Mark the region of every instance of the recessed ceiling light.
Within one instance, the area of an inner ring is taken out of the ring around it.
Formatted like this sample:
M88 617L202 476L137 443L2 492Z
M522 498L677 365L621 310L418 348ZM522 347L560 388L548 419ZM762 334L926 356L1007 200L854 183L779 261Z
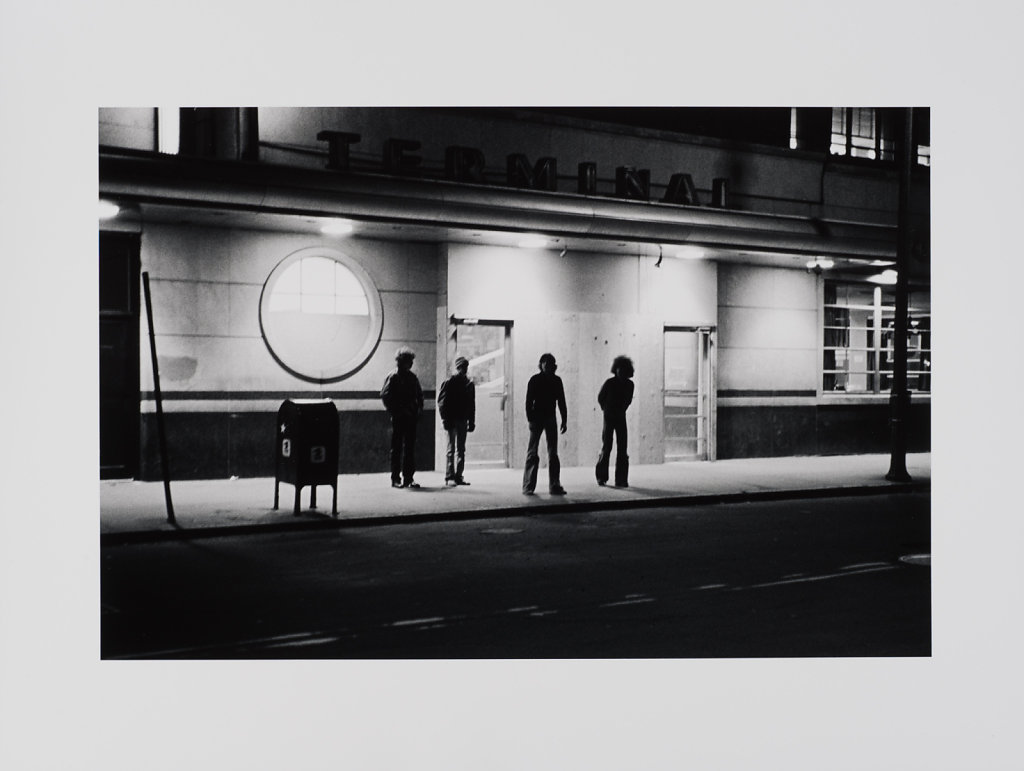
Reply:
M834 265L834 261L828 258L816 257L816 258L806 263L807 268L812 270L816 268L825 269L831 269Z
M110 219L117 216L120 211L120 207L111 201L99 200L99 219L103 220Z
M889 269L873 276L868 277L869 281L880 284L893 285L897 283L898 274L896 270Z
M321 227L321 233L329 235L344 235L353 232L353 227L352 223L346 220L336 220L324 223Z

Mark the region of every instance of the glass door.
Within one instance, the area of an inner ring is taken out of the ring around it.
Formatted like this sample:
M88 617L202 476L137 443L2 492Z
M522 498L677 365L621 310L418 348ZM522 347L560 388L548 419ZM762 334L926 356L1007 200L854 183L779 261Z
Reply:
M663 409L665 461L714 459L714 450L712 348L712 330L708 328L666 328L664 342L664 400Z
M510 324L506 322L483 322L455 321L454 347L449 345L448 372L452 372L455 358L463 355L469 362L468 375L475 385L476 405L476 429L467 436L466 467L508 467L510 462L510 450L508 438L510 434L510 386L508 380L510 369Z

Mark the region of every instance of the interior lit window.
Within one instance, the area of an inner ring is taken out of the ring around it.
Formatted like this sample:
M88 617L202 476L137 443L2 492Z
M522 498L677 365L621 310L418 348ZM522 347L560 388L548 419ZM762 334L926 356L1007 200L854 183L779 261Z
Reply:
M157 135L158 151L162 153L177 154L180 148L180 107L159 107L157 111Z
M798 149L797 113L797 108L791 108L790 121L790 132L789 145L790 149Z
M260 304L260 321L265 341L272 355L288 371L303 379L321 382L340 380L352 374L364 365L379 343L383 318L380 297L370 278L358 263L345 255L330 249L312 248L290 255L278 265L267 279Z
M824 392L837 392L853 394L888 394L892 387L895 327L895 294L891 288L869 284L825 281L822 386ZM907 331L907 365L908 387L911 391L930 392L931 378L930 296L928 292L912 292L910 296Z
M892 128L884 123L879 112L873 108L833 108L830 152L834 155L856 157L877 160L893 160L895 146L890 134Z

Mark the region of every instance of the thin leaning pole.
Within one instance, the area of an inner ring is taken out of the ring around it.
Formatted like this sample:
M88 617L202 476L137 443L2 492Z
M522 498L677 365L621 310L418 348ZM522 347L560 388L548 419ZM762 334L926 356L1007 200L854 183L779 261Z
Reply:
M168 456L166 442L166 436L162 402L154 328L149 278L149 273L144 271L142 275L145 301L147 315L151 357L154 383L159 446L168 523L176 525L171 494Z

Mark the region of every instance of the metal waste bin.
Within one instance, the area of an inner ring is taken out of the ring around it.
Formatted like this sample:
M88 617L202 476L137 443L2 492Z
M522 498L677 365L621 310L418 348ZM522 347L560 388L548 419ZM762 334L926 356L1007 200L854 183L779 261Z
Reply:
M276 429L276 447L274 509L278 508L280 482L286 482L295 486L294 515L298 516L300 508L300 491L303 486L310 486L310 508L316 509L316 485L331 485L333 492L332 515L337 518L337 495L339 440L338 410L330 399L288 399L279 408Z

